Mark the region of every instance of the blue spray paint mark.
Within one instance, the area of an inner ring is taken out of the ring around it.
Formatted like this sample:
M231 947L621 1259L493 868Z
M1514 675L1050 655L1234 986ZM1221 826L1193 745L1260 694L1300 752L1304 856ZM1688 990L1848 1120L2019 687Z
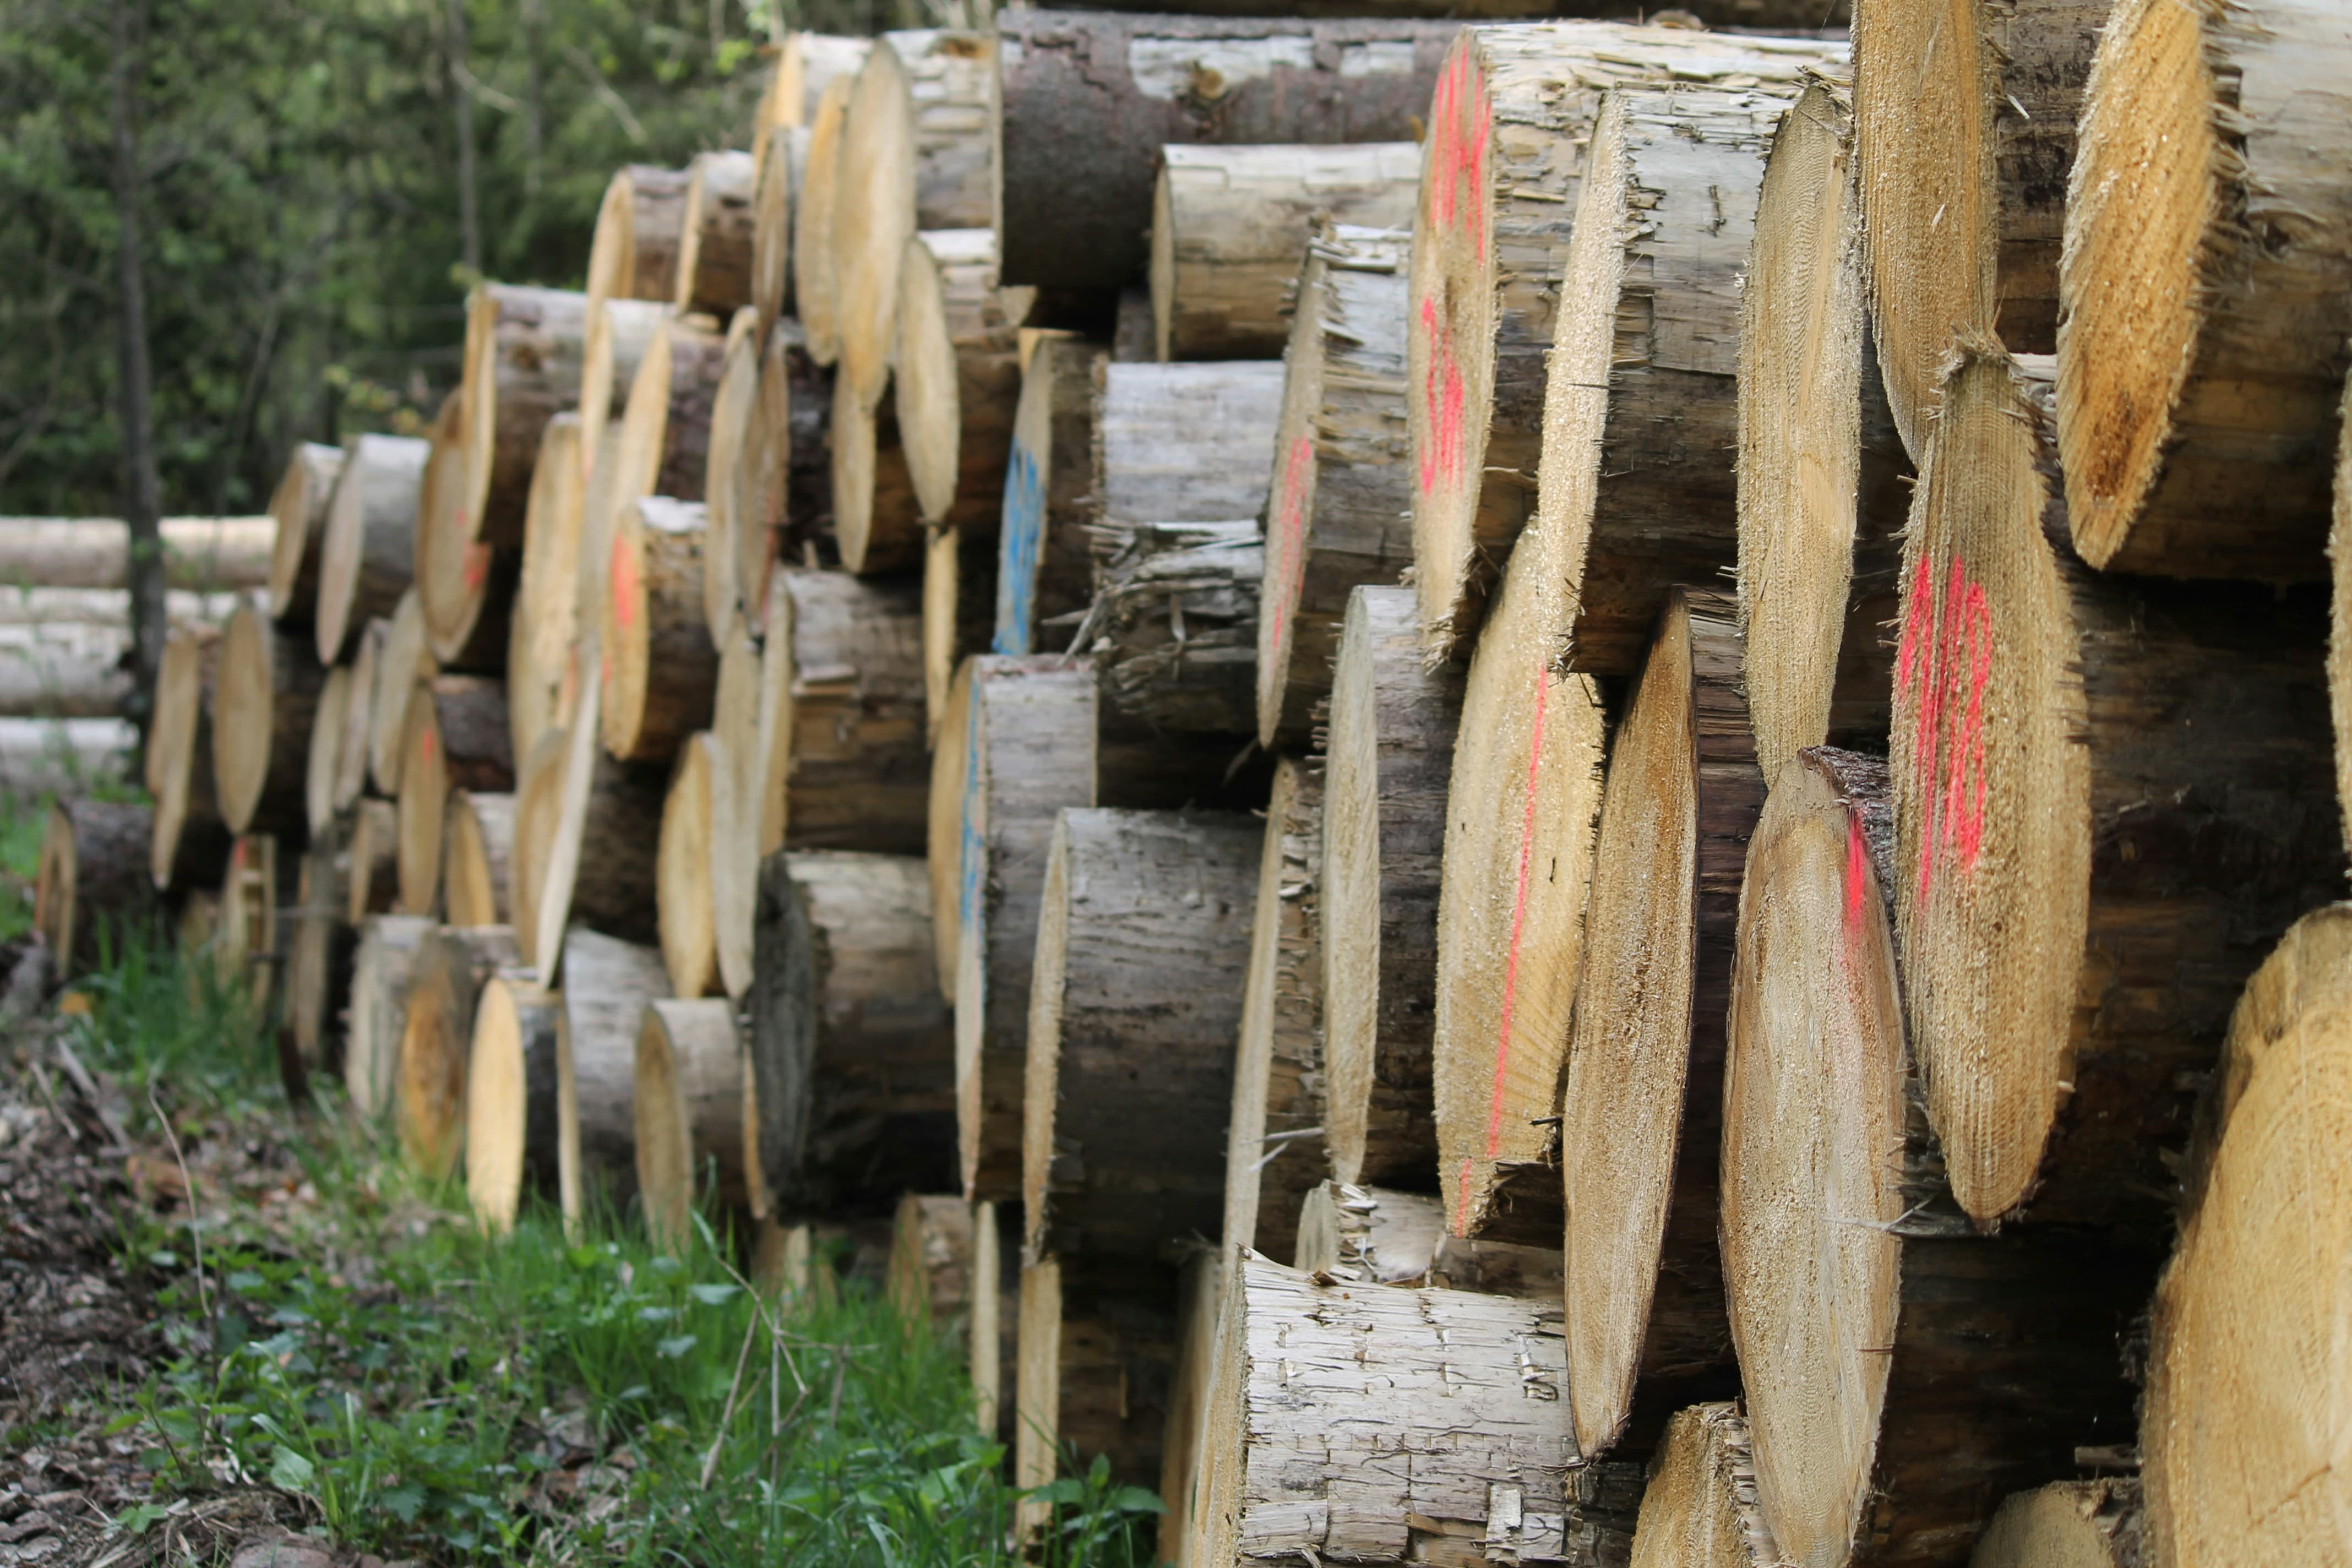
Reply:
M992 651L998 655L1017 656L1032 653L1034 635L1034 597L1045 522L1043 484L1037 458L1023 443L1015 440L1009 456L1002 512L997 609Z

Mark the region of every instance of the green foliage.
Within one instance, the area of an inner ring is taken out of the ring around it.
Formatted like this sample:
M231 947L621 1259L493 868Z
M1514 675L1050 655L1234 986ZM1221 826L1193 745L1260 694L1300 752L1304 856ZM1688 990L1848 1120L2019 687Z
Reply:
M630 161L677 165L703 148L742 144L764 78L762 49L782 25L860 31L924 20L910 0L461 0L467 47L455 50L451 0L125 0L140 32L134 75L158 458L166 513L258 510L293 444L368 428L416 428L456 379L464 324L456 106L471 100L483 270L509 280L578 287L598 202L612 171ZM0 0L0 512L85 514L118 508L116 212L110 114L113 0Z

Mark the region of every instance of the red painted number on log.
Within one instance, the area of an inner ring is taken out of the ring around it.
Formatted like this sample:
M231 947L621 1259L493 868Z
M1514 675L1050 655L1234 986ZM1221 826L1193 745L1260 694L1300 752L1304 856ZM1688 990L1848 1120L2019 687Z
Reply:
M1472 237L1480 265L1486 260L1486 166L1490 133L1483 79L1467 48L1456 48L1438 80L1432 107L1432 143L1428 157L1428 176L1432 183L1433 215L1438 225Z
M1423 393L1431 435L1430 446L1422 454L1419 479L1423 493L1431 491L1441 479L1450 483L1459 483L1463 464L1463 429L1466 394L1450 322L1441 317L1435 300L1424 298L1421 309L1421 326L1428 340L1429 366Z
M1273 577L1278 590L1274 596L1272 635L1276 647L1281 645L1289 612L1297 601L1306 516L1304 489L1312 458L1311 437L1303 434L1296 437L1286 458L1278 515L1277 552Z
M1858 942L1862 933L1869 879L1868 865L1860 817L1850 812L1848 817L1849 831L1844 883L1844 928L1850 946Z
M1986 591L1956 555L1948 563L1945 583L1939 595L1932 564L1923 558L1915 570L1898 655L1897 684L1913 700L1913 781L1925 812L1917 839L1917 891L1924 898L1931 889L1939 868L1972 872L1982 847L1985 797L1983 700L1990 671L1994 638Z

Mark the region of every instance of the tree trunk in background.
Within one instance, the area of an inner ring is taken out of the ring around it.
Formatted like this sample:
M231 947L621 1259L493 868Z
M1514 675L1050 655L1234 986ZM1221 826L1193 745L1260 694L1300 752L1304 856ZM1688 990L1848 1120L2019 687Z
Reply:
M144 57L135 45L144 16L134 16L131 0L113 0L110 9L112 39L111 113L114 184L120 228L118 246L118 336L121 359L124 513L131 539L126 584L131 600L134 683L130 715L140 727L143 752L166 634L160 487L152 445L149 362L140 221L141 173L135 74Z
M477 201L472 100L467 64L468 46L464 0L447 0L447 41L450 86L455 106L459 207L463 264L468 274L478 278L481 275L481 248Z

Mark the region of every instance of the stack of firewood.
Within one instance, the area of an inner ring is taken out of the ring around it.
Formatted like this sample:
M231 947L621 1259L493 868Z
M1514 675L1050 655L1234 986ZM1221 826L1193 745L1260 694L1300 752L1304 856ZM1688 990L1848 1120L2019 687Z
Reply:
M991 29L791 39L742 149L613 176L581 292L485 283L470 301L463 376L429 434L303 449L280 490L268 597L171 645L143 808L59 807L40 894L54 946L175 890L184 931L283 1010L289 1061L324 1070L500 1228L524 1202L634 1205L657 1237L685 1238L696 1206L745 1216L772 1276L816 1289L810 1227L892 1218L892 1299L968 1336L976 1400L1034 1487L1073 1449L1162 1491L1162 1557L1205 1568L1259 1563L2029 1563L2352 1561L2331 1436L2352 1404L2333 1366L2352 1147L2329 1118L2352 1059L2352 926L2331 722L2352 729L2352 659L2330 660L2329 526L2352 526L2341 410L2352 308L2352 168L2325 82L2352 79L2352 34L2309 8L2119 0L1858 0L1852 41L1780 6L1651 23L1211 18L1012 9ZM2338 549L2335 616L2352 615L2352 549Z

